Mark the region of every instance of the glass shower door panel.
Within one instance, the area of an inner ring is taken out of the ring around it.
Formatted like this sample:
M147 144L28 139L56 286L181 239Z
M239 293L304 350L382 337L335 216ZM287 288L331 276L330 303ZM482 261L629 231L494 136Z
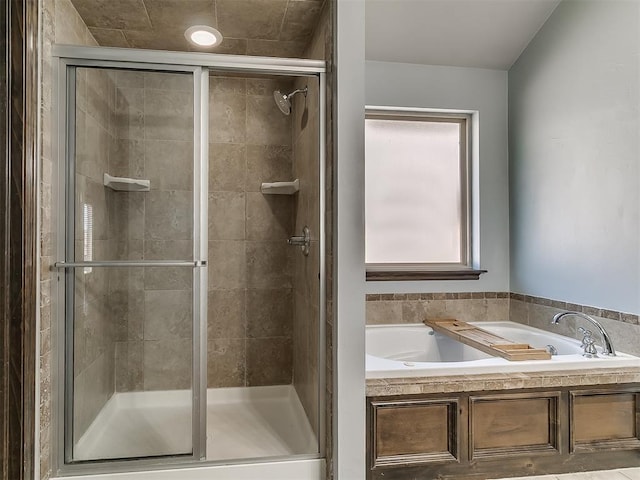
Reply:
M71 132L67 194L67 261L81 265L67 270L67 341L72 367L67 369L67 390L71 408L67 410L67 457L71 461L132 458L166 455L190 455L193 451L192 419L194 347L194 279L198 279L194 255L194 74L91 68L77 68L73 109L75 130Z
M95 267L87 271L83 268L76 269L73 293L74 300L73 377L73 461L145 457L163 455L190 454L192 450L192 368L193 362L192 333L192 268L105 268Z

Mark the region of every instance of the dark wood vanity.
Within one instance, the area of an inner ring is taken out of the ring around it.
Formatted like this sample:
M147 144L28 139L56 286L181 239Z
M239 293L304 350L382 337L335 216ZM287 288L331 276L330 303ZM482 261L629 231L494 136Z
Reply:
M579 385L492 391L478 391L429 394L367 396L367 478L383 480L482 479L608 469L640 465L640 383Z

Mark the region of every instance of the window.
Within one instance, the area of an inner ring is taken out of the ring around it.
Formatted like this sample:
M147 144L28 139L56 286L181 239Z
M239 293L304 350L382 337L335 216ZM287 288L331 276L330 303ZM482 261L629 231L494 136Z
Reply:
M471 250L470 157L469 152L471 116L467 114L452 114L390 110L368 108L365 122L366 194L365 212L367 278L371 280L414 279L478 278L481 271L473 270Z

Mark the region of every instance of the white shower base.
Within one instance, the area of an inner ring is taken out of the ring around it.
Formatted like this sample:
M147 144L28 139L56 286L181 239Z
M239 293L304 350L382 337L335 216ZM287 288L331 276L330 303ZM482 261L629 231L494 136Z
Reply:
M283 386L230 388L209 389L207 393L207 460L214 461L317 453L317 442L294 388L289 385ZM191 452L191 391L177 391L131 392L114 394L76 445L74 456L77 460L143 457Z

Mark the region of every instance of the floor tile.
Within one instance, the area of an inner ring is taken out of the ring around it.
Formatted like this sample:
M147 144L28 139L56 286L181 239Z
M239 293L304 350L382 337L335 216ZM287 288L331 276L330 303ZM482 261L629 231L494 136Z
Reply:
M621 469L617 471L621 473L621 474L631 480L640 480L640 468L630 468L628 469Z

